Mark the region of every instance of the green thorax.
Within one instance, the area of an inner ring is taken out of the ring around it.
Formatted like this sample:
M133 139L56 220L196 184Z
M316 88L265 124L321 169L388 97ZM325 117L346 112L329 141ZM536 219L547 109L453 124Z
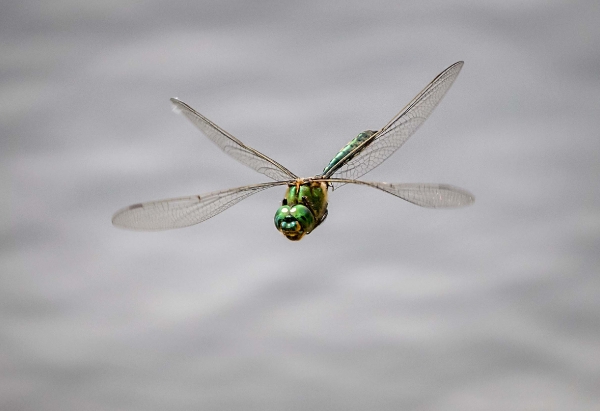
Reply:
M377 132L370 130L368 130L361 133L340 150L324 169L322 174L324 175L344 158L358 146L374 134Z
M288 188L285 195L285 200L288 206L292 207L298 204L302 204L309 208L313 214L316 221L319 221L327 210L327 201L328 197L327 184L320 182L314 182L305 184L299 186L299 190L297 192L297 186L293 185Z

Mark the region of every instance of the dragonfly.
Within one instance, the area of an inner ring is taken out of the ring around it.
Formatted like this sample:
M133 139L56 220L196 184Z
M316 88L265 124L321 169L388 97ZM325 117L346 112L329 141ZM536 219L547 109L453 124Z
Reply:
M268 177L274 181L249 185L198 195L134 204L117 211L112 218L112 223L118 227L136 230L163 230L185 227L200 223L220 213L254 194L273 187L286 186L285 195L274 217L275 226L288 240L299 241L312 232L324 222L328 214L328 191L349 184L365 186L380 190L422 207L437 208L461 207L474 203L475 197L466 190L445 184L369 182L357 179L381 164L403 145L430 115L454 82L465 62L459 61L448 67L439 74L381 129L361 132L338 152L320 174L310 177L300 177L268 156L245 144L179 99L170 98L174 106L223 151L241 163Z

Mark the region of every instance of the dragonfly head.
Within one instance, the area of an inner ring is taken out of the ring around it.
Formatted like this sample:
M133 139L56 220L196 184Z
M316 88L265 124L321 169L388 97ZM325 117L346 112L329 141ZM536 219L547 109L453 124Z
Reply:
M284 205L279 208L275 214L274 221L276 228L290 240L297 241L301 239L313 229L315 225L315 219L312 212L306 206L299 204L292 206Z

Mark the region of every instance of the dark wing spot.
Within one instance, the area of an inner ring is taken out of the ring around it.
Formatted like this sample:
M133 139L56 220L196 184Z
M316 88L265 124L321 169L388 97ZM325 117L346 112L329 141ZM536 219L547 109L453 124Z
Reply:
M127 209L132 210L137 208L141 208L144 206L140 203L132 205Z

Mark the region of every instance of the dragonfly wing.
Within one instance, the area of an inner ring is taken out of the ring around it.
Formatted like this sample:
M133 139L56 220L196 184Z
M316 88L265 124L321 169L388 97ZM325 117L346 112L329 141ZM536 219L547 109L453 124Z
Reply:
M382 190L419 206L431 208L444 208L461 207L469 205L473 203L475 198L472 194L463 189L443 184L405 184L376 182L367 184L373 187Z
M463 62L459 61L446 69L433 80L403 109L385 126L370 138L366 140L354 150L348 154L346 161L342 160L323 177L356 179L377 167L405 143L408 139L428 117L449 89L463 66Z
M112 223L118 227L136 230L163 230L190 226L204 221L218 214L253 194L271 187L288 184L288 181L277 181L234 188L198 196L192 196L135 204L117 211L112 218Z
M443 184L400 183L370 182L347 179L333 179L323 179L322 181L335 184L353 184L369 186L389 193L419 206L431 208L444 208L461 207L469 205L475 201L475 197L468 191L454 186Z
M244 144L239 140L199 113L187 104L176 98L171 98L170 101L204 134L226 153L243 164L261 173L274 180L284 180L295 179L298 177L286 168L267 156Z

